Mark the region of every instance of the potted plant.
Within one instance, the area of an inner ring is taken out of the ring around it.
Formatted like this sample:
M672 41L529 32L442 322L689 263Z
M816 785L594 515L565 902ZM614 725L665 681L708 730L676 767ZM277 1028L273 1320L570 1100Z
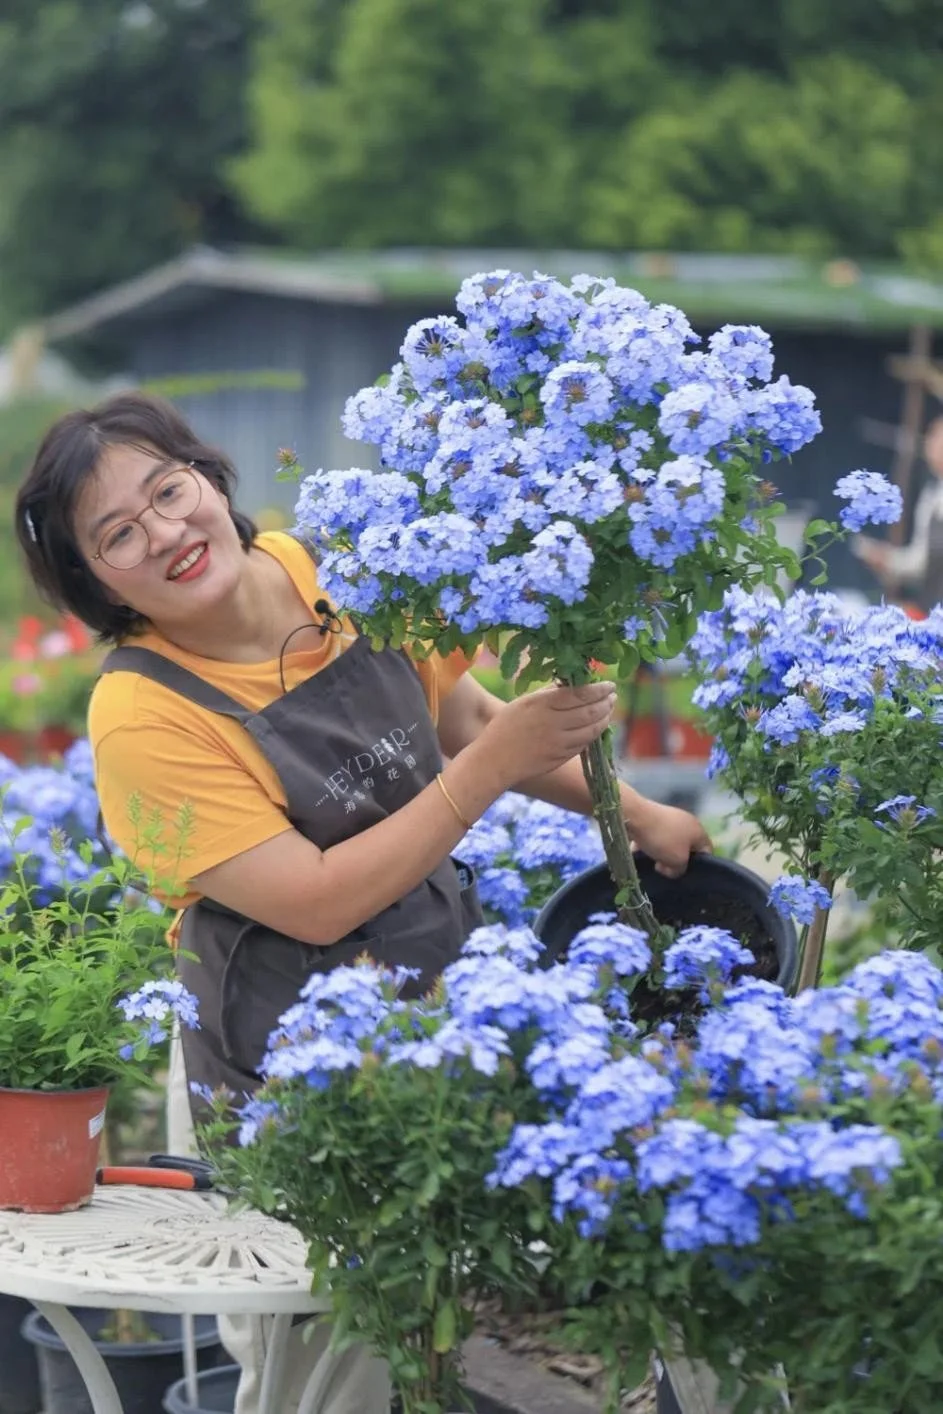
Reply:
M460 1356L476 1297L499 1289L518 1292L532 1288L538 1275L524 1206L516 1194L492 1192L485 1182L517 1116L527 1114L512 1038L515 1016L540 1003L536 986L529 999L500 992L501 976L517 976L488 950L516 940L536 954L540 948L530 932L481 929L430 995L408 1002L398 997L403 978L365 962L311 978L272 1036L261 1069L265 1084L233 1114L230 1096L205 1094L218 1118L203 1131L226 1185L255 1205L288 1219L308 1242L313 1285L330 1290L335 1348L362 1341L387 1361L404 1414L442 1414L465 1407ZM554 1006L567 1000L548 980L544 992ZM582 988L570 986L569 1002L578 1002ZM476 1007L484 1011L478 1025L469 1019Z
M790 998L779 987L747 978L731 988L723 983L739 960L736 941L712 930L688 929L665 952L665 986L698 991L704 1008L687 1035L627 1029L612 995L614 984L630 1002L647 965L641 952L626 966L630 942L599 926L583 934L558 972L595 967L597 997L608 994L592 1029L576 1038L573 1019L548 1009L533 1029L524 1066L543 1105L543 1119L533 1123L534 1102L512 1133L488 1182L525 1194L555 1277L569 1297L568 1330L581 1351L601 1356L610 1374L609 1408L618 1408L620 1391L638 1384L652 1347L706 1361L725 1409L784 1408L840 1414L886 1414L889 1409L928 1412L938 1405L941 1373L936 1318L940 1279L934 1256L943 1224L939 1179L943 1155L943 974L927 959L909 952L883 953L861 964L838 985Z
M852 610L832 594L799 591L783 604L768 596L730 590L721 609L704 615L688 650L702 681L694 695L716 740L711 769L739 799L742 818L786 860L788 871L772 886L774 905L804 926L800 986L815 986L820 974L830 908L835 888L843 882L871 907L876 927L890 930L902 947L936 947L943 927L943 896L938 865L943 839L943 773L938 730L943 713L943 616L938 610L919 623L890 605Z
M635 996L652 971L645 935L619 923L600 923L583 930L558 966L542 970L539 943L526 929L481 928L429 997L399 1001L396 977L366 963L314 978L271 1039L262 1089L230 1118L220 1095L210 1142L239 1133L236 1147L220 1144L218 1161L227 1182L245 1196L294 1223L308 1240L314 1282L331 1290L338 1344L364 1340L388 1360L406 1413L463 1408L460 1349L477 1295L528 1292L546 1262L569 1300L568 1326L581 1351L601 1356L610 1374L608 1408L642 1378L652 1346L708 1361L725 1396L742 1391L744 1412L788 1392L794 1408L876 1414L900 1407L928 1414L938 1393L934 1232L943 1231L943 1201L938 1197L943 1153L943 975L919 954L883 954L861 965L838 986L791 997L774 985L749 978L727 985L745 952L731 935L709 927L683 930L661 958L662 986L698 998L687 1033L633 1022Z
M797 555L777 542L774 520L784 509L767 467L807 443L821 426L810 391L771 376L773 359L769 336L753 326L725 326L701 350L684 314L668 305L650 306L639 293L584 275L570 282L498 271L466 280L456 302L465 324L450 316L420 321L407 332L399 362L384 383L351 399L343 422L349 437L378 445L385 470L322 472L303 480L296 509L299 529L323 547L323 586L373 638L397 645L408 639L447 651L489 645L518 692L540 681L587 682L604 663L624 682L643 664L675 658L693 633L700 611L719 606L727 587L769 584L800 573ZM673 918L659 921L641 884L622 814L610 732L582 754L606 858L608 901L655 941L664 923L694 921L704 913L703 880L688 919L682 880L673 890ZM901 497L882 477L854 488L854 501L876 521L898 518ZM753 894L759 924L767 889L754 879ZM795 938L789 926L778 931L783 947ZM284 453L285 471L297 470L292 454Z
M192 1025L195 1004L172 977L172 956L165 941L166 919L146 904L139 874L95 836L98 808L87 742L75 743L60 766L5 767L0 817L3 917L0 944L0 1206L54 1213L85 1204L91 1195L109 1129L108 1102L115 1094L129 1098L147 1083L172 1017ZM83 1309L75 1312L108 1363L128 1405L159 1411L162 1390L181 1373L183 1344L177 1319ZM38 1314L18 1307L4 1313L15 1323L7 1333L4 1378L13 1381L17 1364L22 1373L12 1389L4 1388L4 1403L26 1414L39 1382L45 1414L75 1414L87 1405L84 1385L62 1343ZM215 1359L219 1349L214 1320L196 1323L200 1362Z
M170 980L172 961L160 919L144 904L139 875L95 837L98 807L85 746L75 748L62 766L19 769L6 762L0 802L0 1115L0 1206L54 1212L87 1203L93 1187L110 1086L139 1072L149 1046L160 1037L163 1019L172 1012L194 1022L180 984ZM121 998L145 982L154 990L147 1010L139 1014L120 1007Z

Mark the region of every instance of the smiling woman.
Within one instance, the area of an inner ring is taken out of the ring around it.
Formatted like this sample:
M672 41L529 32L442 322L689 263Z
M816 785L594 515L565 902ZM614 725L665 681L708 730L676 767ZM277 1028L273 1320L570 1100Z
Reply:
M182 978L200 1002L200 1029L185 1036L186 1070L201 1087L253 1091L268 1035L313 972L326 972L367 952L384 965L409 969L406 990L421 991L433 982L482 919L472 871L451 855L472 823L509 788L589 814L590 802L578 756L610 721L616 695L610 683L548 688L505 704L476 684L462 655L374 649L320 587L316 551L286 532L259 533L232 505L235 474L227 458L205 446L169 405L139 394L123 394L92 410L70 413L51 428L17 499L17 532L37 587L114 644L92 698L88 725L102 810L111 835L146 868L127 802L139 800L139 818L173 821L185 807L189 825L184 875L163 893L185 906L180 933ZM644 800L626 785L622 805L637 842L669 872L677 874L708 840L691 815ZM386 1381L348 1357L324 1356L324 1361L347 1361L343 1401L371 1413L387 1401Z

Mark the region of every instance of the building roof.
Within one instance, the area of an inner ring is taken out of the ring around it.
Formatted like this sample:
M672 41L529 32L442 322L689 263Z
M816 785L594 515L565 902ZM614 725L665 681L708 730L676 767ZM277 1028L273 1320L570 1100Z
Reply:
M437 300L447 310L462 279L479 271L499 269L536 270L566 278L583 271L616 278L652 299L679 305L693 320L722 322L727 320L754 321L778 327L861 330L899 330L917 324L943 328L943 285L890 266L868 268L849 260L816 262L793 256L414 249L369 252L347 251L304 254L278 249L221 250L197 246L172 261L105 290L50 317L45 323L46 338L52 342L91 335L106 327L161 318L204 302L216 292L238 291L331 303L367 305Z

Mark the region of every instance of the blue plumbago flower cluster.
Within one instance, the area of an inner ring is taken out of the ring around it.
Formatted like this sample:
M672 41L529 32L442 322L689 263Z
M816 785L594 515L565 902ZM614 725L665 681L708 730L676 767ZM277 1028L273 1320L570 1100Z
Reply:
M488 1184L493 1192L541 1179L556 1219L573 1216L582 1235L595 1238L621 1222L638 1232L655 1212L655 1240L674 1252L756 1245L767 1223L796 1221L816 1195L858 1220L902 1163L899 1138L869 1117L866 1102L877 1084L884 1096L912 1087L916 1069L943 1106L943 975L919 954L885 953L860 965L838 986L790 998L776 985L749 977L715 990L683 1039L667 1027L646 1035L630 1021L632 989L652 960L643 935L602 917L577 936L564 963L541 968L540 946L528 930L494 925L478 930L428 998L406 1002L399 996L403 976L364 964L313 977L271 1038L263 1070L273 1080L242 1110L242 1144L279 1141L279 1115L286 1091L317 1094L330 1085L356 1087L362 1074L382 1066L444 1071L455 1086L471 1082L479 1094L504 1064L511 1064L529 1114L499 1151ZM681 934L665 964L676 986L724 980L747 959L736 940L716 929L697 926ZM608 1006L615 978L629 1006Z
M699 1019L695 1036L676 1045L670 1038L650 1039L614 1060L614 1046L586 1045L564 1070L532 1073L549 1104L545 1123L519 1125L498 1161L491 1182L512 1188L536 1176L550 1182L555 1216L573 1213L584 1236L598 1237L611 1222L638 1220L640 1198L655 1191L667 1199L660 1239L668 1251L759 1243L765 1222L794 1219L798 1197L818 1191L838 1198L853 1218L868 1214L868 1196L903 1160L896 1135L854 1116L854 1102L879 1081L884 1091L911 1086L917 1065L943 1101L943 976L919 955L890 953L861 964L839 987L807 992L792 1000L776 985L749 978L729 988ZM708 972L717 950L707 938L701 960L692 945L692 974ZM546 1033L542 1043L549 1049L556 1038ZM818 1113L810 1113L810 1096L815 1096Z
M767 593L747 594L735 588L726 593L723 609L702 614L688 649L689 660L701 679L691 699L709 715L729 712L771 747L790 746L813 736L838 758L847 750L847 738L866 729L879 706L938 683L943 652L943 613L936 611L923 621L912 621L901 608L885 605L851 609L831 593L797 591L783 604ZM721 746L712 763L715 771L730 767L730 753ZM918 705L909 705L906 712L915 723L924 715ZM835 785L823 765L820 785Z
M900 520L903 512L903 503L900 489L879 474L861 470L857 470L839 479L835 487L835 495L849 503L840 512L839 519L846 530L858 532L870 524L893 524Z
M70 746L60 765L40 765L20 767L0 756L0 876L8 876L16 866L24 871L27 882L33 886L33 902L45 906L73 886L87 881L105 862L105 852L97 836L99 808L88 741L81 740Z
M197 999L177 979L157 979L147 982L117 1002L117 1006L127 1021L139 1023L139 1035L136 1042L124 1044L118 1051L122 1059L129 1060L141 1046L148 1047L156 1045L166 1040L175 1021L189 1029L198 1029Z
M813 922L817 909L830 909L832 900L829 890L816 880L807 880L795 875L782 875L771 886L769 900L771 904L781 916L793 919L801 924L808 925Z
M853 610L831 593L796 591L782 604L768 592L747 593L735 588L726 593L723 608L702 614L687 653L701 680L692 699L703 710L733 705L760 707L754 722L757 731L771 741L789 744L808 730L829 738L857 731L865 725L876 699L889 699L898 685L936 672L943 648L943 620L937 614L917 623L899 608L883 605Z
M572 606L586 604L594 642L586 643L588 621L579 628L585 655L612 661L631 630L639 644L663 638L666 621L703 603L705 579L722 568L739 582L756 582L776 546L771 536L757 536L777 492L759 478L767 461L796 452L819 432L821 423L811 393L783 376L774 382L770 338L756 326L724 326L702 348L684 314L607 280L580 275L568 285L543 275L525 276L500 270L466 279L456 299L460 316L424 319L410 329L388 381L351 397L342 422L349 438L378 446L384 470L319 471L303 480L296 509L299 531L321 545L324 588L381 636L398 628L437 641L448 623L467 637L502 629L522 629L526 644L541 643L540 630L577 631Z
M709 766L740 797L742 817L790 861L790 872L773 886L771 904L805 926L828 907L828 894L839 881L849 886L906 947L935 946L943 917L943 896L935 856L943 844L943 606L917 622L894 606L850 607L831 593L796 591L782 604L775 596L732 588L720 609L701 615L688 656L699 680L692 697L716 743Z
M509 792L488 809L461 842L461 858L476 870L479 893L487 920L515 927L532 921L540 907L558 887L584 870L604 862L604 854L598 830L592 820L564 809Z

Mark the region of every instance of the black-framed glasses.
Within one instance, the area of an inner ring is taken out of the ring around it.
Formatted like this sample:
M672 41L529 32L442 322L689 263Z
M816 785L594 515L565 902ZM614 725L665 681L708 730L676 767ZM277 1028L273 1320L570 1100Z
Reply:
M150 546L149 536L141 518L148 510L152 510L166 520L182 520L194 512L200 504L202 492L201 484L192 464L177 466L164 474L155 485L148 504L137 516L120 521L106 531L92 560L100 560L110 567L119 570L131 569L142 563L148 554Z

